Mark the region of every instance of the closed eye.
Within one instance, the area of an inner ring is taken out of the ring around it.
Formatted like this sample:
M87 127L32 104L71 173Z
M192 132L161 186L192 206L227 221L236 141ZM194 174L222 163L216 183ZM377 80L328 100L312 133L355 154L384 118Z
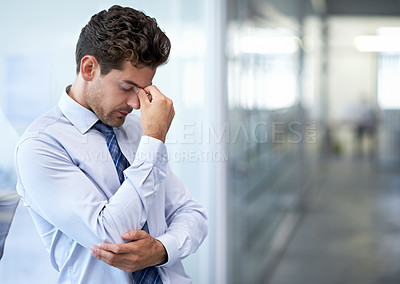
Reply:
M124 92L132 92L137 93L139 90L139 88L135 86L133 86L130 88L128 88L128 89L121 86L120 85L120 89Z
M133 90L133 87L128 89L121 87L120 88L121 90L125 92L129 92Z

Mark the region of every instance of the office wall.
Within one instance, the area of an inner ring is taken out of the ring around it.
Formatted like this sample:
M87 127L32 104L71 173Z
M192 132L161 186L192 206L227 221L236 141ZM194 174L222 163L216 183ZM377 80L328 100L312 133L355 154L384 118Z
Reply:
M355 37L361 35L376 35L379 27L395 27L400 25L400 19L396 17L365 17L337 16L328 18L328 52L327 56L328 64L328 73L329 79L327 83L327 116L332 127L333 131L332 136L340 146L342 154L351 156L355 154L357 150L357 140L355 140L355 124L363 106L374 110L379 116L379 110L377 102L378 53L374 52L361 52L356 49L353 42Z

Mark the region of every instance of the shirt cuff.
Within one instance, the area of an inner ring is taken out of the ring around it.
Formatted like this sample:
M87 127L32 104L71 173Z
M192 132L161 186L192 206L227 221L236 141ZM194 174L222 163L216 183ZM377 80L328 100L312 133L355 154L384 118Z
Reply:
M162 141L152 137L148 136L142 136L135 156L135 161L140 162L138 163L147 162L153 164L163 172L165 173L168 161L168 156L167 149L165 145Z
M174 265L177 260L178 260L179 256L179 249L178 244L174 237L170 235L166 234L164 234L156 238L158 240L163 244L166 250L168 259L166 263L162 264L157 267L168 267Z

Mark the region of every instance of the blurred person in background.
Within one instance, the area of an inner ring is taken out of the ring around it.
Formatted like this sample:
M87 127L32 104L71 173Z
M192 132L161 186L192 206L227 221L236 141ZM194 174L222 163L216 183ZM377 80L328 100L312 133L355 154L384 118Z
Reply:
M377 124L377 116L373 108L369 105L365 99L361 99L359 103L354 110L354 117L355 115L354 123L355 143L356 157L361 158L365 157L372 158L375 154L375 139Z
M37 119L22 136L16 148L16 162L18 179L17 190L33 219L46 248L50 253L51 264L60 272L58 283L191 283L190 277L186 275L181 260L197 250L207 234L207 220L203 207L192 198L189 192L169 168L165 139L174 115L173 102L151 84L157 68L168 60L170 49L170 41L157 25L156 20L139 11L126 7L114 6L96 14L82 30L76 48L77 77L74 83L63 92L58 105ZM141 109L141 118L127 115L134 109Z

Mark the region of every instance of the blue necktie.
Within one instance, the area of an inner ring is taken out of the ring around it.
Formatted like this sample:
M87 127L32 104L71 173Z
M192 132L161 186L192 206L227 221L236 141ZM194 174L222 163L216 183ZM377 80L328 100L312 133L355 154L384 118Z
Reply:
M128 161L121 151L118 144L112 127L106 125L99 120L93 127L95 129L99 131L105 135L108 149L111 155L117 171L121 185L123 183L124 179L123 171L130 165ZM156 268L154 267L148 267L141 270L132 273L133 279L133 284L145 284L149 283L154 284L162 283L161 279ZM147 224L147 220L142 229L148 233L149 233Z

